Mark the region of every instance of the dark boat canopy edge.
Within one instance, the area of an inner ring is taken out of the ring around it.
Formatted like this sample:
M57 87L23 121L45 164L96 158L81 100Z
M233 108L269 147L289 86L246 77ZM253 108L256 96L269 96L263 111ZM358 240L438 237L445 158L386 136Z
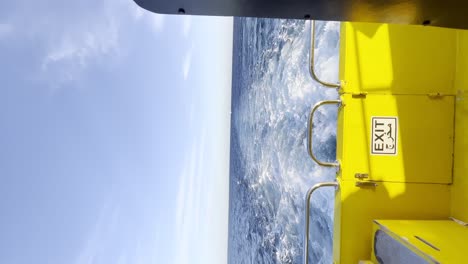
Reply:
M425 25L464 29L468 29L468 20L465 16L468 12L468 1L454 0L434 0L430 1L420 0L305 0L134 0L140 7L156 13L165 14L180 14L214 16L228 16L251 17L302 19L341 21L370 22Z

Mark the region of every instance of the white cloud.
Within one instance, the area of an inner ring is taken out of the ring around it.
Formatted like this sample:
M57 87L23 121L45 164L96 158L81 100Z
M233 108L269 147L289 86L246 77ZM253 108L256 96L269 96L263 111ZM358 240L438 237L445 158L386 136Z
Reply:
M0 21L0 38L14 32L43 51L39 60L34 65L38 65L37 72L33 72L33 79L48 82L54 87L60 87L69 82L78 80L88 73L91 67L114 67L127 52L122 44L125 37L121 35L126 33L125 28L139 25L128 25L128 21L138 23L152 31L160 32L164 27L164 16L154 14L143 9L132 1L124 0L105 0L97 2L90 0L85 0L67 6L63 11L59 12L38 3L31 3L29 8L11 15L7 23ZM33 17L29 20L24 20L24 17Z
M23 38L25 42L32 43L43 52L39 57L38 61L34 61L34 65L38 65L37 69L30 78L48 83L53 87L61 87L68 83L82 79L85 75L91 72L92 67L110 68L120 61L128 52L123 44L127 36L122 35L128 33L127 27L142 27L156 33L162 32L166 26L166 16L149 12L140 7L131 0L105 0L97 2L90 0L84 0L67 6L63 11L59 12L38 3L27 4L31 7L9 16L9 21L0 21L0 39L14 32ZM23 17L31 17L35 19L25 20ZM127 22L136 23L132 25Z
M111 20L104 20L98 22L88 30L79 29L73 32L65 32L57 37L53 37L54 40L48 49L43 59L41 67L43 73L49 77L53 77L54 83L57 87L66 82L78 79L91 63L97 63L105 57L118 55L118 45L119 37L118 26Z
M142 21L148 25L155 33L160 33L163 31L165 24L166 16L161 14L154 13L147 11L131 1L131 6L129 7L130 13L134 20L137 21Z
M181 173L179 186L177 195L176 214L176 229L175 233L176 243L176 259L174 263L179 264L193 263L193 256L197 256L196 247L193 246L193 243L198 243L194 240L202 237L200 226L202 223L201 219L204 213L202 212L203 192L203 179L204 167L206 130L203 130L199 139L195 141L190 152L187 156Z
M165 22L165 16L160 14L152 13L148 16L150 16L150 23L154 31L154 32L159 33L163 30Z
M144 9L139 6L132 1L128 1L129 5L129 9L131 14L135 21L136 20L140 20L143 16L145 11L144 10Z
M111 21L106 21L100 24L95 25L92 30L75 32L70 34L66 33L62 35L57 43L51 46L44 59L42 65L42 70L48 70L48 68L54 64L67 63L75 64L78 63L80 67L85 67L91 59L93 60L100 56L106 55L113 52L117 52L118 38L118 30L116 25Z
M127 2L117 2L105 0L94 8L84 8L85 4L70 7L71 12L55 12L49 9L41 10L42 6L38 5L32 8L40 9L34 23L24 21L22 17L31 15L26 11L13 19L21 26L23 36L29 41L33 41L43 50L42 59L38 62L39 66L34 78L46 82L55 87L60 87L69 82L78 80L88 73L91 67L112 67L122 54L120 42L123 17L131 17L135 9L130 9Z
M195 104L192 102L189 106L188 108L189 112L189 129L192 129L194 127L195 123Z
M128 258L126 254L120 254L118 260L117 259L117 264L124 264L131 263L128 260Z
M192 48L190 48L187 52L187 54L185 55L182 67L183 76L184 80L187 80L190 70L191 66L192 54Z
M0 23L0 37L3 37L13 32L13 25L6 23Z
M190 16L184 16L183 25L183 35L184 37L188 37L189 34L191 29L192 21L192 17Z
M117 232L117 222L119 217L120 217L118 208L107 201L102 207L96 222L94 226L88 235L81 250L78 255L74 263L79 264L91 264L99 262L98 259L100 254L104 251L107 244L106 242L109 240L109 234Z

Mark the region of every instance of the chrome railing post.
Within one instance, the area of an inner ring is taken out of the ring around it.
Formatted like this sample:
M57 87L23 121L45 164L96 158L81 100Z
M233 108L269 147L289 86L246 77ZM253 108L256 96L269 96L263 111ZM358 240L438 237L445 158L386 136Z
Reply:
M316 104L312 109L309 115L308 132L308 137L307 135L308 141L308 153L311 158L318 164L322 166L329 167L339 167L340 164L337 162L323 162L317 159L314 154L313 151L312 146L313 120L314 114L315 112L320 106L328 104L336 104L341 105L341 101L339 100L328 100L326 101L321 101Z
M304 243L304 264L308 264L309 248L309 237L310 205L310 200L313 192L320 188L325 187L335 187L335 189L339 187L339 183L335 181L336 182L326 182L318 183L311 187L306 194L305 199L305 220ZM331 167L339 167L340 166L339 162L322 162L316 158L313 152L312 145L313 119L315 111L322 105L331 104L336 104L341 105L341 100L329 100L319 102L313 107L309 115L308 132L308 153L311 158L318 164L322 166ZM312 78L319 83L324 86L328 88L340 88L342 84L338 83L338 84L326 82L319 79L315 71L315 21L311 19L311 39L309 61L309 70Z
M313 20L312 19L310 24L311 30L311 36L310 53L309 57L310 61L309 68L310 73L313 79L322 85L328 88L340 88L341 85L339 83L337 84L327 82L320 80L316 74L315 69L315 51L314 53L315 45L315 21Z
M308 264L309 248L309 218L310 210L309 205L310 207L310 201L312 193L316 190L323 187L333 187L338 188L340 183L336 182L321 182L323 183L318 183L311 187L306 194L305 199L305 223L304 244L304 264Z

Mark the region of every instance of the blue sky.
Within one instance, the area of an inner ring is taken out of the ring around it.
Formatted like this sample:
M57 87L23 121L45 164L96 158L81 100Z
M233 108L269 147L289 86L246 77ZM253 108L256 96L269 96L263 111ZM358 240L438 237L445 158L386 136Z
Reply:
M157 15L139 8L132 0L38 1L19 1L0 2L0 178L0 263L77 263L225 263L227 256L229 138L232 37L232 19Z

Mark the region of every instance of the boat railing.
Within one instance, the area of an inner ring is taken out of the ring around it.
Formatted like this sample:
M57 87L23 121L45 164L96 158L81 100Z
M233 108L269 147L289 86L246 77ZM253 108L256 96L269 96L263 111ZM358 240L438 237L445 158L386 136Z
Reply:
M324 86L328 88L335 88L339 89L342 85L339 83L332 83L324 81L321 80L318 76L315 71L315 22L316 21L312 20L310 21L311 35L310 47L309 62L310 62L309 66L309 70L312 78L319 83Z
M305 221L304 242L304 264L308 264L309 248L309 230L310 224L309 226L310 216L310 202L313 192L320 188L325 187L335 187L335 191L339 187L339 183L335 181L336 182L326 182L318 183L311 187L306 194L305 199Z
M329 167L335 167L339 168L340 165L338 161L332 162L328 162L320 161L315 155L313 151L313 126L314 128L313 120L314 114L319 107L323 105L334 104L338 104L336 105L341 106L341 100L328 100L324 101L321 101L314 105L309 115L307 142L308 152L309 156L318 164L322 166Z

